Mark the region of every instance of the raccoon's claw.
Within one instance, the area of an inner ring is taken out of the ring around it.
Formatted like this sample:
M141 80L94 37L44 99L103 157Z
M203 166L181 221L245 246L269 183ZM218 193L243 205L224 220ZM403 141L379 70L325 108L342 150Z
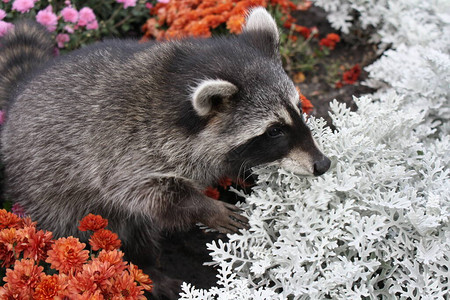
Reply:
M214 216L210 217L204 224L210 227L217 229L221 233L235 233L242 229L249 229L248 219L238 213L243 211L234 205L215 200L215 205L221 206L219 207Z

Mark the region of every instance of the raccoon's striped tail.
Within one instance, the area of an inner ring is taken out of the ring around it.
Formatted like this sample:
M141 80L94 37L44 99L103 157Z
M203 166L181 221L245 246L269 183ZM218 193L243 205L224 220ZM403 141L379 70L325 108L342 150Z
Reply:
M22 79L29 73L40 65L49 60L52 56L54 43L48 31L41 25L33 21L24 19L19 21L15 25L0 41L0 108L5 108L18 81Z

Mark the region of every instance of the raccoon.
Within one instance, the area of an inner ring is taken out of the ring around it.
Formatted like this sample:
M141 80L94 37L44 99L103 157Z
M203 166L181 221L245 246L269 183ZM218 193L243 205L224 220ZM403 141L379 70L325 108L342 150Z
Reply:
M121 237L124 251L130 260L141 266L152 265L161 232L175 230L186 230L198 222L224 233L232 233L248 227L248 221L236 206L208 198L201 190L225 176L236 178L252 167L275 162L284 168L299 174L320 175L329 169L330 161L318 148L303 118L298 95L293 83L284 72L279 54L279 33L275 21L263 7L251 10L241 35L203 39L187 39L142 44L128 40L112 40L98 43L58 57L52 57L52 42L44 28L30 22L20 22L0 43L0 100L7 105L7 114L1 137L7 183L8 196L23 207L39 227L52 231L56 237L71 235L86 239L77 229L78 221L89 213L99 214L109 220L109 228ZM162 293L167 287L155 281L155 294ZM153 279L163 276L150 269Z

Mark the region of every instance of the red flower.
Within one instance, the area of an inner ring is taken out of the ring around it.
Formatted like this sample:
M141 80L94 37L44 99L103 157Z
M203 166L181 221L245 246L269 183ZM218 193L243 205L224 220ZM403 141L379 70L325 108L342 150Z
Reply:
M226 189L230 186L232 185L232 181L231 178L227 177L224 177L220 179L218 183L219 185L220 186L224 188L225 189Z
M349 70L345 72L344 73L342 78L343 78L344 83L349 84L354 84L358 79L361 73L361 69L358 63Z
M220 193L217 188L209 187L207 187L207 188L204 192L205 195L211 198L218 200L220 196Z
M92 250L97 251L100 249L110 250L114 250L120 248L122 242L118 239L118 235L109 230L105 229L101 229L94 232L94 233L89 241L90 244L92 248Z
M108 220L103 218L102 217L98 215L89 214L83 218L80 222L79 229L81 231L88 231L88 230L92 231L96 231L100 229L104 229L108 224Z
M295 25L295 31L299 33L306 39L310 36L312 31L308 27L297 25Z
M320 40L319 44L320 46L324 46L330 49L331 50L333 50L338 42L340 41L340 36L334 33L328 33L326 37Z

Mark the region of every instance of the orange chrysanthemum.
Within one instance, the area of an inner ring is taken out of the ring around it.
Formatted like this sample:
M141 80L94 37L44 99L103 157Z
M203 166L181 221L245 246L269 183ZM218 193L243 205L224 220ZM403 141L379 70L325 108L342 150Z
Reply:
M36 287L34 292L33 299L38 300L49 300L54 299L58 297L62 298L67 295L66 289L68 285L67 278L64 274L60 275L51 275L53 276L47 275L43 276L41 280Z
M48 256L46 262L51 264L51 267L63 273L68 273L72 271L77 271L81 270L83 265L87 260L89 256L89 251L84 249L86 245L80 242L78 238L70 237L66 238L61 238L55 241L50 250L47 252Z
M22 222L21 218L14 214L5 210L6 209L0 209L0 229L9 228L19 228L22 226Z
M0 231L0 259L2 262L1 267L7 267L11 266L14 262L19 253L19 252L14 250L18 239L17 234L17 230L14 228L8 228Z
M116 274L115 269L109 262L102 262L98 260L94 260L87 264L83 265L82 270L73 276L69 281L69 285L68 289L71 294L82 294L85 292L89 292L94 294L96 290L107 291L111 290L113 282L112 281L113 276L117 275L119 278L123 274Z
M129 269L130 274L134 279L134 280L140 284L145 290L150 291L153 289L153 283L152 281L147 274L143 273L143 271L136 266L131 263L130 262Z
M35 227L26 226L26 227L17 231L17 234L19 238L19 241L17 246L17 250L21 252L23 251L23 258L30 258L36 261L45 260L47 256L47 251L51 249L51 245L53 244L52 236L51 232L41 230L37 231Z
M114 294L120 297L120 299L133 299L144 300L147 298L143 295L144 293L144 288L137 285L134 278L128 272L124 272L121 276L116 276L114 282L112 290L113 290Z
M124 253L118 250L110 250L112 251L101 250L97 258L93 260L98 260L102 262L107 262L111 264L114 268L116 273L122 273L126 268L127 263L123 260Z
M42 276L44 275L43 271L43 267L36 265L34 260L28 259L21 259L23 260L16 261L14 265L14 269L6 269L6 276L4 279L8 286L12 290L25 290L30 297L32 294L32 290L37 286L40 281Z
M230 17L226 23L226 26L230 33L233 33L238 34L242 32L242 28L245 22L245 17L242 15L234 15Z
M89 214L83 218L80 222L80 224L78 228L80 231L86 231L90 230L91 231L95 231L106 228L108 224L108 220L101 217L100 215Z
M167 3L158 3L151 9L151 13L155 17L147 21L143 28L145 34L142 40L143 42L152 38L161 39L166 39L181 38L187 36L197 36L206 37L211 35L211 30L215 29L225 23L227 28L232 33L240 33L245 20L245 15L251 8L259 6L267 7L268 3L280 10L286 15L292 10L295 9L295 5L289 0L272 0L268 1L262 0L208 0L204 1L192 0L181 0L179 1L171 1ZM167 27L167 31L161 28Z
M89 241L93 251L98 251L99 249L112 250L120 248L122 242L118 239L118 235L109 230L105 229L101 229L94 232L94 233Z

